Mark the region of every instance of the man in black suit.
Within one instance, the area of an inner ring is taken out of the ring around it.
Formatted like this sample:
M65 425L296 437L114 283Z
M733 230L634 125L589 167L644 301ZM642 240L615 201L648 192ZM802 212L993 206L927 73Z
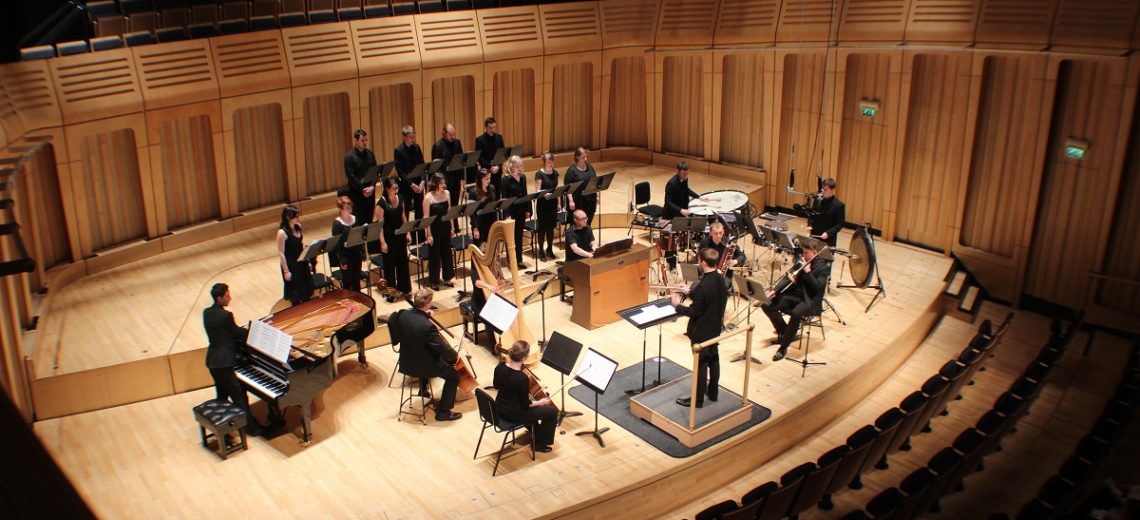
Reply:
M452 171L446 169L450 164L453 157L463 153L461 141L456 136L456 129L452 123L446 123L443 128L440 139L432 146L431 157L433 161L438 159L443 161L443 168L447 189L450 195L450 201L452 206L458 205L466 178L465 168ZM460 233L459 219L454 219L453 225L455 232Z
M779 345L779 349L773 357L773 361L779 361L785 357L788 347L798 333L802 318L810 314L815 315L822 313L822 303L830 269L830 262L818 256L819 243L811 238L802 243L804 266L799 274L790 281L790 286L778 294L773 290L769 290L767 295L771 303L761 306L765 313L770 319L779 336L773 341ZM787 314L790 320L785 322L781 314Z
M356 129L353 135L353 149L346 154L343 163L348 186L348 194L353 204L353 213L359 224L371 222L375 205L375 185L364 183L363 180L368 170L377 164L374 153L367 146L367 132L362 129Z
M395 148L393 157L395 169L400 179L400 186L399 195L405 206L405 214L412 211L417 219L423 217L423 196L425 183L423 176L413 180L408 177L416 166L425 162L422 149L416 142L416 133L413 126L403 126L402 131L403 142Z
M715 249L707 248L699 251L701 277L696 287L691 290L689 286L683 284L679 287L681 292L690 296L692 300L691 306L681 305L681 293L673 293L671 302L678 313L689 317L686 333L693 344L700 343L719 336L723 329L723 319L728 297L727 287L724 277L715 269L720 256ZM699 357L696 407L702 407L706 396L712 401L718 400L719 366L718 343L701 350ZM676 399L677 404L687 407L691 405L691 397Z
M475 149L480 152L478 163L480 168L489 172L491 176L491 184L497 188L501 185L501 170L500 166L491 164L495 157L498 150L505 147L505 143L502 135L497 133L497 120L492 116L487 116L484 122L485 132L475 139Z
M686 161L681 161L676 164L677 172L665 185L664 206L661 218L669 222L676 217L690 215L689 205L690 199L700 197L697 193L690 189L688 184L689 166ZM671 269L676 268L676 251L666 251L665 256Z
M414 308L401 313L398 320L400 337L402 345L399 354L400 372L421 379L421 393L425 390L430 378L439 377L444 380L443 391L438 403L435 416L437 421L451 421L459 419L463 414L451 411L454 404L460 378L453 366L459 356L442 338L438 330L430 321L433 291L425 288L415 292L412 302Z
M833 247L837 246L837 238L845 222L845 204L834 195L837 184L834 178L828 178L822 181L822 198L817 204L813 212L814 214L810 220L808 228L809 233L825 241L828 246Z
M206 365L215 383L216 395L217 400L228 400L237 405L246 412L248 419L247 431L253 435L260 435L261 427L249 412L249 400L245 389L241 384L234 370L237 364L239 344L244 344L249 331L237 325L231 312L225 309L232 299L227 283L217 283L212 286L210 293L214 303L203 311L203 325L208 338L208 345L206 357Z

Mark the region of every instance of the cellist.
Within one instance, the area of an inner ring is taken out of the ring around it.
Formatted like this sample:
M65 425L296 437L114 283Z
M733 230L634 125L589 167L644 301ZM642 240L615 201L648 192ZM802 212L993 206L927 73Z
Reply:
M553 406L549 397L533 399L530 392L530 379L525 371L524 364L530 353L530 344L520 339L512 345L508 353L508 360L501 363L495 368L493 384L498 391L495 404L503 418L509 421L532 425L533 439L535 451L546 453L551 451L557 424L558 410Z

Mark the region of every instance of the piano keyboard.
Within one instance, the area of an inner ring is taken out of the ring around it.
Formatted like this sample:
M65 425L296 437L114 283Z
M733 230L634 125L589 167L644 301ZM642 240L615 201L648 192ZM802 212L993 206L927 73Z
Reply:
M269 397L275 399L286 393L289 387L288 382L283 380L259 367L251 365L243 365L235 368L235 372L238 378L246 384L259 390Z

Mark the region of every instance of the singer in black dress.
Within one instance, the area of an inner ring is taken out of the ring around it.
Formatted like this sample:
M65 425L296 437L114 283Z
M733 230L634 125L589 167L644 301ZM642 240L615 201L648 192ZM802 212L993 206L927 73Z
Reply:
M557 214L561 209L561 201L555 198L548 198L544 196L536 199L536 222L538 259L543 260L554 260L553 242L554 230L557 225ZM554 167L554 155L548 152L542 155L543 167L535 173L535 191L551 190L557 187L559 174Z
M382 250L383 268L387 282L399 292L405 295L411 293L411 285L407 246L407 233L395 233L406 221L406 214L403 203L399 197L399 182L394 178L386 178L383 183L383 193L375 211L374 220L384 220ZM392 302L395 298L388 296L387 301Z
M530 346L526 341L519 340L514 343L508 352L509 360L496 366L494 374L493 385L498 391L495 404L503 418L509 421L532 425L536 452L551 452L555 430L557 425L558 409L552 405L548 397L532 400L529 388L529 379L523 371L523 362L529 354Z
M342 287L346 289L359 290L362 272L361 265L364 255L363 246L347 247L345 243L347 237L343 237L334 250L328 252L330 265L339 266L342 277ZM336 203L340 214L333 222L331 228L331 237L345 234L358 223L353 213L353 203L348 196L339 196Z
M283 283L283 298L288 300L295 305L307 300L311 297L314 290L313 282L309 264L298 260L304 248L303 239L303 230L299 220L301 212L296 206L288 205L282 210L281 220L277 234L277 248Z
M564 181L565 185L581 181L588 181L597 176L593 166L588 161L588 151L579 146L574 155L574 163L567 167ZM587 183L583 183L571 196L569 202L569 210L583 209L587 216L587 225L592 225L592 220L596 211L598 194L587 195L581 194Z
M523 167L522 159L518 156L511 156L505 164L507 175L503 175L501 193L503 198L516 197L526 196L527 191L525 174L522 173ZM515 256L518 268L524 269L528 267L523 261L523 233L526 221L531 213L530 203L520 204L516 202L506 210L514 221Z
M430 226L426 235L426 239L429 246L429 282L433 290L439 290L441 270L443 283L449 287L453 287L454 269L453 260L451 252L451 241L452 231L451 222L445 222L440 220L450 209L450 195L446 188L446 180L442 174L436 173L431 178L428 191L424 197L425 215L437 217Z
M491 174L486 171L481 171L474 185L468 188L468 200L483 203L498 200L497 189L491 182ZM480 245L486 241L487 235L491 226L498 218L496 212L487 213L480 215L481 208L473 217L473 244Z

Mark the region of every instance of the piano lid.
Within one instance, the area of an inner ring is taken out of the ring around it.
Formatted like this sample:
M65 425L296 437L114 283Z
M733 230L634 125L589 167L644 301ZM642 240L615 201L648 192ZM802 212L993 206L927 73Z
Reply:
M338 289L302 303L279 311L261 320L288 335L293 337L293 347L319 357L324 357L331 353L331 346L328 339L342 327L370 313L376 303L365 294L355 291Z

